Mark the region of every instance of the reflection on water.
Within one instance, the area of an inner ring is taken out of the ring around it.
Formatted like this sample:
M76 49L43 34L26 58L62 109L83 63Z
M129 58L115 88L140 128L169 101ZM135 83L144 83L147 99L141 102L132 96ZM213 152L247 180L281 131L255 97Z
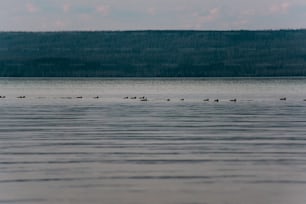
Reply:
M110 79L45 79L30 80L26 79L0 80L0 95L6 95L6 99L0 99L0 203L41 203L45 204L62 203L86 203L171 204L175 203L180 204L264 204L268 203L287 204L306 204L306 104L303 100L306 95L306 79L299 79L234 79L228 80L215 79L165 80L139 79L134 80ZM124 96L144 96L148 96L149 102L142 102L138 100L123 100ZM203 98L220 98L220 103L203 102ZM27 99L15 99L20 95L26 95ZM239 100L235 103L227 100L234 97ZM279 97L287 97L287 101L280 101ZM97 100L92 98L97 95L102 96ZM85 96L76 100L75 96ZM61 97L73 97L68 100ZM172 98L169 103L165 98Z

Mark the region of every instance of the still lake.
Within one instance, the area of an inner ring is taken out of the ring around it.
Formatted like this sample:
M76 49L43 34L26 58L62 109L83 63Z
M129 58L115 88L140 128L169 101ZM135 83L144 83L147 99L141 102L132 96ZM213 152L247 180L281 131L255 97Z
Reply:
M306 204L306 100L306 78L240 78L222 79L218 78L162 79L151 79L131 78L127 79L47 78L0 78L0 95L5 97L0 100L0 204L85 204L230 204ZM140 96L146 96L149 101L139 101ZM27 96L23 99L15 98L19 96ZM235 97L238 102L231 102ZM134 95L138 99L130 99ZM211 101L205 102L206 97ZM279 99L286 96L286 100Z

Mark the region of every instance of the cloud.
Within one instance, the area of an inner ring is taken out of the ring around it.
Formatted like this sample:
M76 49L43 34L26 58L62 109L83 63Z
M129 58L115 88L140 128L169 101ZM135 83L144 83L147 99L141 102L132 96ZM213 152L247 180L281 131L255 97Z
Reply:
M100 5L96 7L96 11L103 16L108 16L110 13L110 7L107 5Z
M270 12L273 13L288 13L289 8L291 7L291 3L289 2L283 2L279 4L275 4L270 7Z
M255 16L256 15L256 11L253 9L245 9L246 10L242 10L240 13L241 15L246 16Z
M154 16L158 13L157 12L156 8L152 7L151 7L147 9L147 13L152 16Z
M306 14L305 10L306 6L306 0L208 0L153 0L151 1L139 0L56 0L0 0L0 30L46 30L54 28L56 20L60 19L66 21L65 25L58 23L58 27L62 27L63 30L77 30L88 29L92 30L155 29L218 29L261 29L302 28L306 28ZM45 28L41 27L45 24L49 25Z
M204 27L206 25L204 24L210 23L214 21L219 17L220 13L220 9L218 8L213 8L209 10L207 15L202 15L197 12L196 11L193 15L196 19L196 23L195 28L200 29Z
M218 8L214 8L209 11L209 15L206 16L206 21L212 21L216 19L219 15L219 9Z
M68 13L71 9L71 4L66 3L62 5L62 10L66 13Z
M58 20L54 23L55 27L55 28L59 29L63 29L66 25L66 23L65 22L61 20Z
M32 3L27 3L26 5L26 9L28 13L35 13L39 11L39 10L38 6Z

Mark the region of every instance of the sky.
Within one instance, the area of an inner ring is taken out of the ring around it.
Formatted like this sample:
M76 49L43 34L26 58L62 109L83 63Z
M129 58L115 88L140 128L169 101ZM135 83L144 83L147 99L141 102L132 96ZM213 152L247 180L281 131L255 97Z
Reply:
M161 30L165 29L170 30L182 29L187 30L235 30L282 29L295 29L306 28L306 0L0 0L0 31L55 31L78 30Z

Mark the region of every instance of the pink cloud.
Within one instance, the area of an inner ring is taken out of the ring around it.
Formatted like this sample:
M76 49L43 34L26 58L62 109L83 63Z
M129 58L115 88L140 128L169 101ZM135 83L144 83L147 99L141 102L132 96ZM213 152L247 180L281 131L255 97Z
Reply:
M214 8L209 11L209 15L205 17L207 18L206 19L207 21L211 21L215 19L219 16L219 9L218 8Z
M71 5L67 3L66 3L62 5L62 8L65 13L69 12L71 9Z
M270 12L273 13L287 13L291 5L290 2L281 2L283 3L272 5L270 8Z
M64 28L66 25L66 23L64 21L58 20L55 22L55 28L60 29Z
M31 13L35 13L38 12L39 8L34 4L30 3L28 3L27 2L26 7L27 12Z
M156 9L152 7L147 9L147 13L152 16L155 16L157 13Z
M106 5L100 5L96 7L96 11L103 16L108 16L110 12L110 7Z

